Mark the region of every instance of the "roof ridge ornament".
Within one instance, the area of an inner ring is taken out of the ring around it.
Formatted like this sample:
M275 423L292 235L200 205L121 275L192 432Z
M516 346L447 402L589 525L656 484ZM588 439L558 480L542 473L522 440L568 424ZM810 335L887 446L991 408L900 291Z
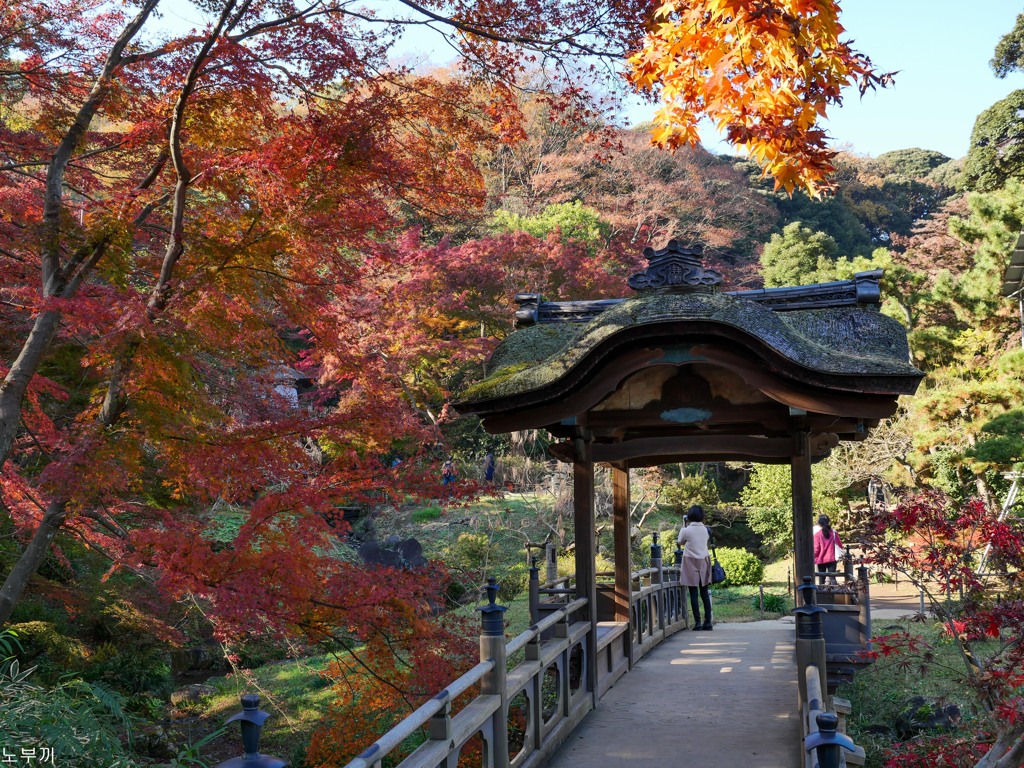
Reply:
M627 282L630 288L639 291L662 288L670 288L682 291L689 291L707 289L722 282L723 276L716 271L705 268L700 257L704 249L700 242L688 247L681 246L678 240L673 239L662 249L645 248L643 252L650 263L645 270L630 277Z

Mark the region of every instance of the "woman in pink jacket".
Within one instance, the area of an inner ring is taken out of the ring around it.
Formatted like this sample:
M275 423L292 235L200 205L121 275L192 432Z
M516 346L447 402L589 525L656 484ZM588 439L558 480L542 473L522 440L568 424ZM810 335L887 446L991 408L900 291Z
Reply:
M837 558L835 552L836 547L843 547L842 543L837 533L831 526L829 517L823 514L818 519L819 530L814 534L814 560L816 567L815 571L836 573L837 569ZM826 576L822 574L819 578L819 584L826 584ZM834 576L829 576L830 582L835 585L837 582Z

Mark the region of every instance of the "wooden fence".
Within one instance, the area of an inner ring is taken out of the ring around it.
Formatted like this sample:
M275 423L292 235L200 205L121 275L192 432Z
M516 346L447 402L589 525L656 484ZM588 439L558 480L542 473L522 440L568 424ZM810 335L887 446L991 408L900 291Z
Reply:
M633 573L629 622L608 620L599 608L590 613L586 598L577 598L572 576L539 584L536 567L531 572L531 613L534 624L524 632L508 642L500 626L502 607L495 604L497 585L488 585L489 603L483 607L484 631L480 638L480 663L425 703L348 764L347 768L382 768L383 761L411 742L422 741L409 755L396 764L396 768L456 768L462 751L475 737L480 740L483 768L536 768L544 764L620 676L656 645L688 624L684 587L678 583L678 567L662 567L659 557L653 557L652 567ZM508 660L522 650L524 659L508 670ZM498 622L488 627L488 614ZM452 711L457 698L461 707ZM594 652L594 664L586 657Z

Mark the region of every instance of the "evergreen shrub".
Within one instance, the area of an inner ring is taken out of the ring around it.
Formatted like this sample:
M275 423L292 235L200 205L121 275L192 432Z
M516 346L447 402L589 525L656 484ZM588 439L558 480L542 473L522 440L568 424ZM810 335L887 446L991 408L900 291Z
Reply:
M158 696L168 696L173 688L173 679L169 656L158 648L148 647L141 643L136 647L121 647L108 642L99 645L90 657L88 666L82 674L87 681L100 681L123 692L131 694L154 694Z
M529 577L529 567L524 563L517 563L505 569L503 569L495 574L496 579L499 586L498 599L507 604L526 591L528 587Z
M703 474L699 474L683 477L676 481L664 485L662 491L662 499L681 513L685 513L688 508L693 505L700 505L706 509L717 507L721 501L718 487L713 478Z
M718 548L717 553L718 560L725 570L727 578L723 585L728 586L744 586L760 584L763 580L764 574L764 564L757 556L744 549L730 548Z
M575 575L576 569L575 555L571 552L558 555L557 562L558 576ZM600 554L595 557L596 572L600 573L614 571L614 562L605 556ZM542 570L541 577L541 581L544 581L544 575Z
M763 597L764 601L763 609L766 613L785 614L789 612L790 608L790 604L788 596L775 593L765 592ZM761 610L761 598L760 594L754 594L751 601L754 610Z
M17 658L8 658L0 663L0 740L6 748L16 753L44 746L53 751L52 764L66 768L133 768L139 764L122 742L122 735L128 731L129 721L122 696L99 683L86 683L79 679L64 678L50 688L35 684L30 679L35 668L22 668ZM4 650L10 650L8 644L0 643Z

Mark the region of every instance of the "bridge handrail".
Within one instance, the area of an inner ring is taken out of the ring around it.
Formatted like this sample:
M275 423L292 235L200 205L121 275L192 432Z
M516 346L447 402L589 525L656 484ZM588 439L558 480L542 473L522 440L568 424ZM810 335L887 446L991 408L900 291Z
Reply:
M542 632L558 623L587 604L586 598L578 598L552 613L507 643L507 653L510 655L524 647L532 640L539 636Z
M847 764L843 749L858 754L858 764L863 764L864 751L845 735L845 720L836 714L840 700L849 714L849 703L835 698L829 694L827 685L828 659L826 652L826 636L823 619L830 615L829 610L817 605L817 589L812 576L805 576L799 589L801 605L793 611L796 616L796 658L800 694L802 767L807 768L820 768L824 766L845 768ZM862 631L862 637L870 638L869 598L867 589L868 575L866 567L860 566L858 577L864 587L860 611L868 613L867 629Z
M563 594L554 590L571 583L575 580L575 574L570 574L556 579L540 583L539 590L541 594ZM677 574L680 570L679 566L665 563L661 568L648 568L631 572L630 577L632 582L661 571L667 574ZM614 571L600 571L594 575L599 578L615 577Z
M401 721L350 762L345 768L380 768L383 759L426 725L429 732L428 741L398 764L418 768L441 765L460 750L465 737L485 718L493 730L496 768L534 766L539 756L549 755L624 671L648 650L685 624L685 611L677 616L681 600L656 597L655 593L677 588L678 581L653 579L637 594L647 608L642 620L639 607L623 628L604 633L605 642L599 645L596 633L586 641L592 631L589 621L585 627L571 623L572 616L589 605L587 597L572 598L572 590L557 588L573 584L574 574L545 583L544 587L561 600L544 604L551 610L526 630L511 640L485 632L481 637L481 655L492 653L493 657L479 663ZM591 687L581 689L586 695L571 694L561 705L553 727L540 713L541 699L527 699L535 722L542 724L539 740L511 761L504 744L506 710L505 697L527 685L536 686L555 660L561 675L567 675L573 648L582 645L602 654L602 671ZM451 701L478 683L481 691L477 698L456 714L451 713ZM509 671L505 667L508 656L525 648L527 659ZM659 573L656 567L631 573L632 581ZM535 601L539 591L536 580L531 585L531 601ZM670 566L659 569L662 574L676 570ZM611 641L618 637L626 637L626 643ZM512 687L507 687L509 678L516 679ZM626 650L631 644L635 657Z
M574 580L575 580L575 574L568 574L570 575L563 576L541 583L541 588L554 588L565 585Z
M495 663L493 659L479 663L450 684L444 689L411 713L358 756L348 763L346 768L371 768L420 728L428 723L431 718L440 711L450 702L477 683L494 668Z
M631 575L631 579L635 580L642 579L660 571L662 569L656 568L646 568L638 571L633 572Z

